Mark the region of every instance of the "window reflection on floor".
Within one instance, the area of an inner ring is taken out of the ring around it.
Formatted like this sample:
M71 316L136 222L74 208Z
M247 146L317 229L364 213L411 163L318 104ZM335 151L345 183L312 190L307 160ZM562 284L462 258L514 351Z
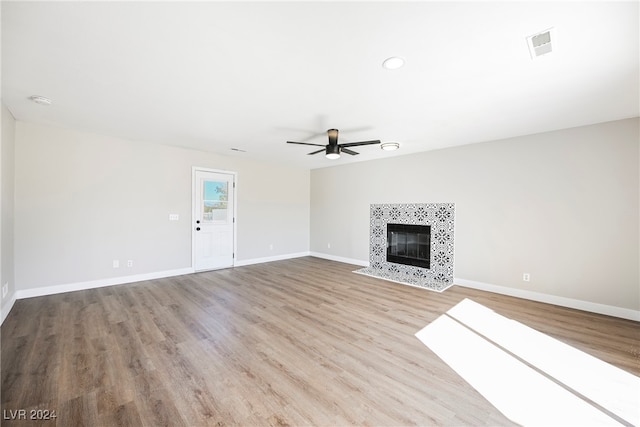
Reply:
M416 334L418 338L508 418L522 425L631 425L640 426L640 378L515 321L504 317L473 301L465 299Z

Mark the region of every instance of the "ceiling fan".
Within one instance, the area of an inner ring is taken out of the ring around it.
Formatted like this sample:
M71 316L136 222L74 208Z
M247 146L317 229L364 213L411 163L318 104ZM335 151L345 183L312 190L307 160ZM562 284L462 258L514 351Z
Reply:
M317 146L324 147L323 149L309 153L307 155L313 155L324 151L326 153L326 157L330 159L336 159L340 157L340 153L343 152L352 155L357 155L358 153L345 147L350 147L366 145L380 144L381 140L376 140L366 141L338 144L338 135L339 131L336 129L330 129L327 131L329 142L329 144L325 145L301 142L287 141L287 143L294 144Z

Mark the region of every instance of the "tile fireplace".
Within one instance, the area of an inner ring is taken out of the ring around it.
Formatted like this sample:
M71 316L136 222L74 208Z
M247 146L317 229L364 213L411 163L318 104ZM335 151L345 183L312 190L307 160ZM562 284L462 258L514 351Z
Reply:
M371 204L370 209L370 258L369 266L355 272L409 285L441 292L453 284L454 236L455 203L425 203L423 204Z

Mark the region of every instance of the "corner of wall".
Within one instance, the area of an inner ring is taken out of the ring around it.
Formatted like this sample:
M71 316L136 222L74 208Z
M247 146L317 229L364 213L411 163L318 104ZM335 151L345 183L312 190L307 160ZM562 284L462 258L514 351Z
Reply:
M16 301L16 293L15 291L9 294L8 293L6 300L2 306L0 306L0 326L1 326L13 307Z
M0 135L0 238L0 325L4 320L15 302L16 297L14 267L14 211L15 151L15 118L0 99L1 118Z

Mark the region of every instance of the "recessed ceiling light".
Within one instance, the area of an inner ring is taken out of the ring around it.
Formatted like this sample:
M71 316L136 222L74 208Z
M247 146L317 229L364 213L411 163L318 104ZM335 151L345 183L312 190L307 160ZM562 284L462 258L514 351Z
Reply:
M387 69L392 70L400 68L404 65L405 61L403 58L399 57L391 57L386 59L383 63L383 67Z
M382 143L380 146L382 150L389 151L393 151L399 149L399 143L395 142L385 142L387 143Z
M29 99L38 104L47 106L51 105L52 102L51 99L47 98L43 96L33 95L35 96L31 96Z

